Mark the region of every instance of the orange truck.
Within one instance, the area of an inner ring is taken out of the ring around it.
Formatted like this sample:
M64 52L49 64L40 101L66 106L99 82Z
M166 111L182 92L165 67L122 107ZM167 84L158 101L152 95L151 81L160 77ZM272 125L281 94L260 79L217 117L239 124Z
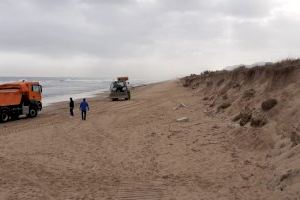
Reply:
M21 82L16 82L4 84L0 84L0 122L6 122L10 119L16 119L20 117L18 116L24 115L32 118L37 116L38 112L42 110L42 102L41 104L42 96L42 86L37 82L31 82L23 81Z

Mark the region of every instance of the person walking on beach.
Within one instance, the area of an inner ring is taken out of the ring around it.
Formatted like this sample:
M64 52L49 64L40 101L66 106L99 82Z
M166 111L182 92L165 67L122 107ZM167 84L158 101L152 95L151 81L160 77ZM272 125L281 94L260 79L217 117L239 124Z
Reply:
M87 104L85 97L82 102L80 104L80 108L81 112L82 120L86 120L86 114L88 110L89 112L89 107L88 102Z
M70 115L73 116L74 116L74 102L72 98L70 98L69 109L70 107Z

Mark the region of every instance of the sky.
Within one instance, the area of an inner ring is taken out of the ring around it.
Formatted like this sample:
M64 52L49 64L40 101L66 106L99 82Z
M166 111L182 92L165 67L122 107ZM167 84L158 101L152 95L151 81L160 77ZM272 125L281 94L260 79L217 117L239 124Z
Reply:
M126 75L133 78L152 79L171 79L194 73L199 73L205 70L214 70L221 69L227 66L267 61L276 61L287 58L298 58L300 54L300 0L294 0L130 0L0 0L0 76L54 76L113 77L121 75Z

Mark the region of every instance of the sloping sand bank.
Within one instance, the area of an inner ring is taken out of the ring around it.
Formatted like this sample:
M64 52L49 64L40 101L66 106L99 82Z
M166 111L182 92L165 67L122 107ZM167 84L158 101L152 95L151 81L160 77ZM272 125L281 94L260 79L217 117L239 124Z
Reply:
M105 98L99 97L89 100L91 110L88 114L87 121L81 121L78 111L73 119L68 116L68 108L63 104L54 105L43 112L37 119L24 119L0 125L0 199L41 199L45 200L60 199L112 199L146 199L163 199L167 200L184 199L189 200L210 199L283 199L287 197L295 200L299 194L292 188L289 192L281 191L287 189L282 184L295 186L299 176L293 167L294 176L288 174L284 177L275 174L281 172L276 166L276 160L280 163L282 154L274 152L287 148L294 148L295 154L286 155L286 166L294 160L299 161L299 145L292 147L285 146L276 148L272 136L269 132L276 132L274 123L279 123L274 119L262 128L255 128L248 126L241 127L237 122L233 122L229 114L234 111L216 111L214 107L210 107L204 99L205 95L198 90L182 87L182 83L178 81L173 81L138 88L134 90L131 101L112 102ZM178 122L176 120L184 117L189 118ZM260 135L262 129L266 130L266 134Z
M256 196L259 192L253 193L253 198L262 199L300 199L300 59L296 60L286 60L276 63L267 65L263 67L256 67L249 69L243 67L230 71L206 72L200 75L192 75L183 79L183 85L192 88L193 93L199 97L206 106L210 115L214 118L230 119L239 126L230 131L230 135L233 136L232 142L237 146L239 151L256 153L250 156L256 159L261 158L262 163L256 166L263 168L263 173L260 177L256 177L255 173L246 179L252 180L259 180L263 183L260 187L266 187L265 194L261 196ZM241 199L247 199L250 197L241 197ZM244 160L248 156L242 156ZM266 193L271 192L269 196Z

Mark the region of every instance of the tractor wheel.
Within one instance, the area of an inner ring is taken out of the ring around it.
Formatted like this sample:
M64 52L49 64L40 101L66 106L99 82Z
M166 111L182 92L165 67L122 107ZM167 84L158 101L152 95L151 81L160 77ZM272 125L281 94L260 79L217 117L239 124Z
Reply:
M0 115L0 121L3 122L7 122L9 120L9 116L7 112L6 111L2 111Z
M38 113L37 108L33 107L29 109L29 112L28 117L32 118L36 117Z

